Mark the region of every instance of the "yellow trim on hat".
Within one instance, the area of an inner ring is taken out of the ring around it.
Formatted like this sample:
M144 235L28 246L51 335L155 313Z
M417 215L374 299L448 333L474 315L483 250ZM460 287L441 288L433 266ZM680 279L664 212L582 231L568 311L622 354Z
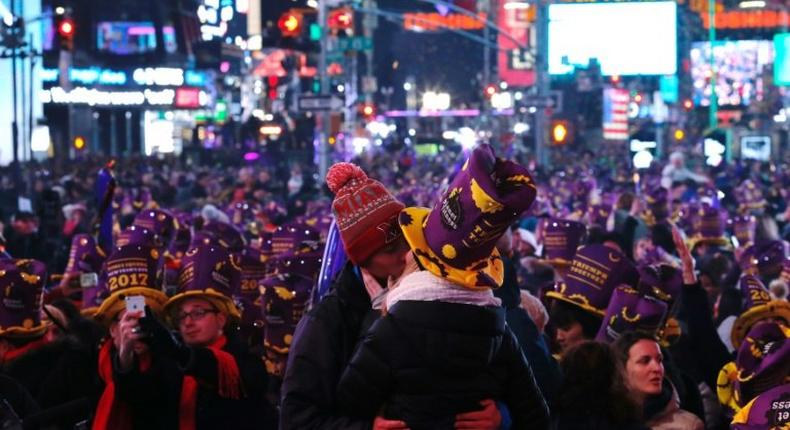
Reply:
M732 420L731 425L742 424L748 424L749 417L751 409L754 403L758 399L756 397L749 401L746 406L741 409L734 415Z
M554 258L552 259L545 259L544 261L553 267L558 268L566 268L570 266L571 264L571 260L568 260L560 258Z
M699 244L706 243L723 246L731 248L732 244L727 238L723 236L717 237L702 237L697 234L687 240L688 249L692 250Z
M589 304L588 298L580 294L573 294L569 296L565 295L564 291L565 291L566 286L563 282L560 286L560 291L550 291L546 292L546 297L547 297L563 301L577 306L585 310L593 313L601 317L605 316L605 310L596 308Z
M126 305L124 301L125 297L141 295L150 300L146 300L146 304L156 313L160 313L167 301L167 297L164 292L152 288L144 287L130 287L114 292L103 301L95 313L94 318L97 322L108 325L116 315L124 309Z
M399 224L405 238L415 256L424 268L435 275L442 277L464 287L477 290L484 290L501 286L504 280L504 266L498 250L494 248L492 253L485 261L485 266L481 271L496 283L489 285L481 285L477 283L479 272L454 267L447 263L432 250L427 243L424 232L424 223L431 211L430 209L417 207L409 207L402 210L411 217L412 222L408 225ZM475 266L484 261L478 261L471 266Z
M82 316L87 319L93 319L97 313L98 307L91 307L89 308L81 309L80 312L81 316Z
M734 387L734 383L737 377L737 369L734 362L729 362L720 370L717 379L717 385L716 390L718 399L721 404L735 412L739 412L740 408L737 400L738 396Z
M241 313L231 298L211 288L204 290L192 290L176 294L168 300L164 306L164 312L172 317L178 304L184 300L190 298L198 298L207 300L219 310L236 322L241 321Z
M38 325L28 328L20 326L14 326L0 330L0 337L15 338L32 338L44 335L52 322L42 320Z
M786 325L790 325L790 303L784 300L774 300L765 304L752 307L737 318L733 326L731 334L731 340L733 345L737 350L751 327L756 323L761 320L769 318L782 318Z

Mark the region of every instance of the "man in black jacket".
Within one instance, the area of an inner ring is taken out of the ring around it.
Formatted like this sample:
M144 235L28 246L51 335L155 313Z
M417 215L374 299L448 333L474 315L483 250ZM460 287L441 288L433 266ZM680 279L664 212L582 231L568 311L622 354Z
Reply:
M380 316L379 305L386 292L388 278L399 276L404 266L404 257L408 249L402 237L398 235L397 215L404 206L391 195L381 183L370 178L358 167L349 163L338 163L331 168L327 176L327 184L336 197L333 203L333 209L345 250L350 262L338 276L331 291L300 322L295 331L282 386L280 429L370 429L371 422L340 415L335 396L337 383L358 342L373 322Z
M338 163L331 168L327 176L327 185L336 196L333 205L333 210L343 244L350 261L338 276L330 292L300 322L295 331L281 390L280 430L338 429L349 430L372 428L369 419L351 417L342 413L336 398L336 389L342 373L359 343L375 320L381 316L380 309L387 291L388 281L398 277L403 270L408 247L400 232L396 218L405 205L395 199L380 182L371 179L358 167L349 163ZM476 423L498 421L500 415L493 405L481 411L461 415L458 420ZM404 429L404 423L376 417L373 428Z

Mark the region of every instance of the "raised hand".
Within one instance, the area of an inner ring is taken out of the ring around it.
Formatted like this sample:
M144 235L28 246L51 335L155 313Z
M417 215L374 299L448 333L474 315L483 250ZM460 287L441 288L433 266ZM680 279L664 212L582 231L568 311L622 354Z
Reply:
M681 264L683 276L684 285L693 285L697 283L697 278L694 267L694 260L688 247L680 231L674 224L672 227L672 234L674 243L679 256L681 260Z

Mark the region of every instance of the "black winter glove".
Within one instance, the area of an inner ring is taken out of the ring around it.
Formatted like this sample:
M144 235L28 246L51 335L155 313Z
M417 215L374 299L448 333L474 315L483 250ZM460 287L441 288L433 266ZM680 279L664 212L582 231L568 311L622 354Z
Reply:
M148 335L142 340L148 344L154 353L168 356L174 358L181 367L185 367L189 364L192 354L191 348L183 343L180 337L177 333L171 331L161 322L154 316L152 310L146 305L145 316L138 321L141 329Z

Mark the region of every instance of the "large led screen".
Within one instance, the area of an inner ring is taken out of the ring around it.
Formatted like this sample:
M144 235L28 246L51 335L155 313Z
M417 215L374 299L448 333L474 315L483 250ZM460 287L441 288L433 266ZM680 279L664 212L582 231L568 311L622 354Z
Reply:
M711 67L711 55L716 71L716 93L719 106L741 106L748 105L761 97L764 90L764 83L765 73L773 63L773 41L740 40L738 41L722 41L716 42L711 53L710 42L699 42L693 43L690 55L692 71L693 89L693 100L696 105L710 106L711 91L710 80L712 72Z
M677 72L677 11L676 2L658 2L597 3L585 4L555 4L549 6L549 73L556 75L572 73L575 67L587 67L591 59L597 60L604 75L671 75Z

